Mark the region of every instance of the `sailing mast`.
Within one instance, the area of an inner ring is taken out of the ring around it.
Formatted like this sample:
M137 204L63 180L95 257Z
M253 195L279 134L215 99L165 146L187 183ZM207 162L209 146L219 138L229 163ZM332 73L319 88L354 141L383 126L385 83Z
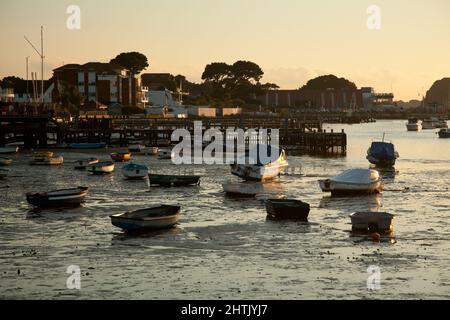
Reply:
M36 48L26 36L24 36L25 40L28 42L41 58L41 102L44 103L44 74L43 76L44 70L44 58L43 39L43 26L41 26L41 48L40 53Z

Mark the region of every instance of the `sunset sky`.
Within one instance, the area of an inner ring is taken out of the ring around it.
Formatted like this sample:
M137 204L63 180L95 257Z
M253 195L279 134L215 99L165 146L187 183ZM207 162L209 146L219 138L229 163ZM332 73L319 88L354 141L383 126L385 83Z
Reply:
M297 88L315 76L332 73L353 80L358 87L371 85L377 92L394 91L397 100L417 99L435 80L450 76L450 0L442 0L229 0L72 0L0 0L0 30L2 42L0 53L0 78L10 75L25 77L25 58L30 55L30 70L40 73L40 59L24 39L24 34L38 46L41 24L45 31L45 78L50 77L53 69L65 63L84 63L90 61L106 62L122 51L140 51L148 57L150 66L146 72L166 72L185 75L191 81L199 82L205 65L214 61L232 63L238 60L250 60L260 65L265 73L262 81L275 83L285 90ZM65 8L76 3L81 9L81 30L70 30L65 26L68 15ZM366 11L370 5L378 5L381 10L381 30L368 30L366 22L369 16Z

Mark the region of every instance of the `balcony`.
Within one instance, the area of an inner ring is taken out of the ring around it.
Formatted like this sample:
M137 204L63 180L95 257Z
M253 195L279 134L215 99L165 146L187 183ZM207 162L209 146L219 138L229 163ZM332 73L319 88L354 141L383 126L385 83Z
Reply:
M148 103L149 101L149 99L148 98L144 96L144 97L141 98L141 102L144 103Z
M147 86L140 86L140 91L143 92L148 92L149 91Z

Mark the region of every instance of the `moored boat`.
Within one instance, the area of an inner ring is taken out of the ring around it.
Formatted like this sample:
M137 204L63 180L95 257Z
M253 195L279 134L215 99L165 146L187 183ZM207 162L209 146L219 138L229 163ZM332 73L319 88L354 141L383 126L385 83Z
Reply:
M439 130L438 134L439 138L450 138L450 129L446 128L442 128L444 129Z
M165 159L172 159L173 155L172 154L172 150L170 149L163 148L158 150L158 159L164 160Z
M32 165L59 165L63 164L64 160L63 156L58 156L36 157L36 155L30 163Z
M46 158L53 157L54 153L51 151L35 151L37 152L33 152L33 157L38 158Z
M0 157L0 166L4 166L11 165L13 161L12 159L3 157Z
M127 151L122 150L115 153L112 153L111 156L112 160L116 161L117 162L126 162L131 160L131 153Z
M137 231L148 230L165 229L173 227L174 225L178 223L180 215L180 206L160 205L160 206L128 212L118 214L114 214L110 216L113 225L127 231Z
M88 192L88 187L76 187L78 188L62 189L47 192L37 193L26 193L27 202L34 206L41 207L54 207L77 206L84 202L86 196Z
M145 152L143 151L147 148L145 147L147 146L138 144L136 145L129 145L128 150L131 153L140 153Z
M74 143L69 146L73 149L101 149L106 147L106 143Z
M292 220L307 221L310 210L310 204L306 203L299 200L291 199L270 199L266 201L267 218L273 220Z
M369 233L378 232L382 232L384 233L393 231L393 223L394 215L386 212L372 212L369 211L365 212L357 212L350 215L352 226L353 231Z
M157 155L159 151L159 148L157 147L147 147L142 151L147 155Z
M186 186L199 185L201 176L178 175L167 175L153 174L149 174L150 184L165 187L175 187Z
M139 164L131 163L127 164L122 167L122 173L126 179L142 179L148 177L148 175L149 171L147 166Z
M285 152L283 149L271 146L266 147L270 154L266 155L265 159L261 158L260 149L264 147L260 145L250 150L244 158L238 159L238 164L231 164L231 173L236 176L248 181L260 181L269 180L278 177L285 169L288 165Z
M421 131L422 129L422 121L416 118L410 118L409 117L408 122L406 125L408 131Z
M94 174L100 175L101 174L108 174L113 172L115 168L115 163L111 161L102 161L104 162L99 162L92 165L88 167L88 171Z
M89 166L97 163L100 161L96 158L87 158L89 159L84 159L76 160L75 163L74 169L79 170L84 170Z
M370 169L350 169L352 170L347 170L333 178L323 180L319 180L319 185L323 192L331 192L332 195L356 195L367 194L382 193L382 182L378 171Z
M19 147L17 146L8 146L4 147L0 147L0 154L10 154L17 153L19 149Z
M371 163L377 166L384 167L391 167L395 165L396 161L399 157L399 155L395 148L394 144L390 142L385 142L383 138L383 141L376 141L372 142L371 146L367 152L367 160Z

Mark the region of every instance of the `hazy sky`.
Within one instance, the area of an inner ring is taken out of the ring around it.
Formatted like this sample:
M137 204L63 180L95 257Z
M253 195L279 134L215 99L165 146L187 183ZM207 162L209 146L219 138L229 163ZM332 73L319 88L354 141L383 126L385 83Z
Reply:
M120 52L137 51L144 53L149 60L148 72L167 72L186 75L190 81L199 81L205 65L214 61L233 62L241 59L250 60L260 65L265 73L262 81L277 83L282 89L294 89L304 84L309 79L318 75L331 73L353 80L359 86L373 86L379 93L393 89L397 99L413 99L429 88L434 81L450 75L450 0L214 0L6 0L0 0L0 32L2 43L0 50L0 77L11 75L25 77L25 58L30 55L30 69L40 73L40 59L24 39L24 34L38 45L41 24L45 30L45 76L50 77L53 69L65 63L84 63L90 61L108 61ZM81 9L81 30L70 30L66 27L67 7L76 3ZM381 30L369 30L367 26L369 5L378 5L381 10Z

